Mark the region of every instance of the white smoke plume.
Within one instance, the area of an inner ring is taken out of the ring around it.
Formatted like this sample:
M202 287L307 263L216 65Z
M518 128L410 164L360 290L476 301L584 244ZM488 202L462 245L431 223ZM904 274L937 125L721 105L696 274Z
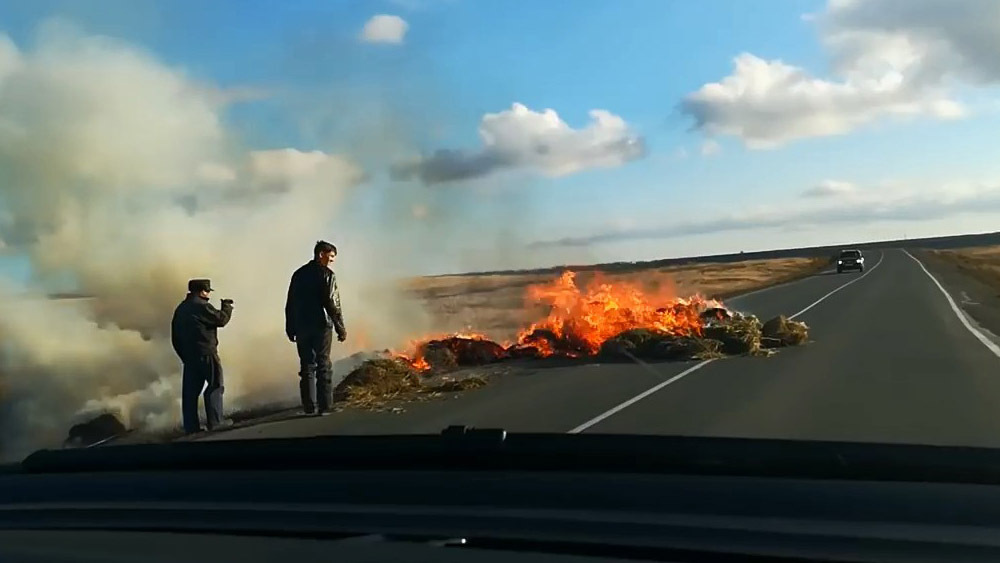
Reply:
M0 33L0 210L0 239L13 250L30 254L36 278L32 298L0 286L0 458L14 458L63 438L70 424L83 415L105 409L119 412L130 427L162 428L178 423L179 365L169 345L169 319L190 277L211 277L221 296L235 299L234 321L220 333L222 361L225 367L227 409L297 394L296 354L283 335L283 305L290 272L309 259L313 242L330 237L326 230L353 189L364 189L366 174L350 157L316 150L243 151L224 126L222 101L218 93L139 49L108 38L88 36L67 25L50 23L42 27L31 50L22 49ZM423 321L419 308L390 290L390 282L373 274L389 258L363 246L364 237L354 237L356 245L340 254L351 272L340 277L352 347L340 347L345 354L361 347L391 345ZM43 289L68 278L93 299L61 303L43 298Z

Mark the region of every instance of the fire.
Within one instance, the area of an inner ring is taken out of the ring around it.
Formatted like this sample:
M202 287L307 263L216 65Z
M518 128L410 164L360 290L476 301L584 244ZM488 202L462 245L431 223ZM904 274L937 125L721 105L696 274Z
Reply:
M421 372L435 368L432 354L446 347L460 364L464 362L479 363L511 357L545 357L555 355L576 357L596 355L605 341L631 329L647 329L679 336L701 335L705 318L713 318L725 310L721 303L698 296L685 299L668 294L646 292L639 286L627 283L595 281L582 289L577 285L575 272L567 271L551 283L529 286L526 297L530 303L548 305L550 310L545 318L520 331L515 342L499 344L478 333L447 334L410 341L406 354L394 354Z
M550 284L532 286L528 288L528 299L549 304L552 309L546 318L521 331L518 337L518 345L536 347L542 357L555 353L553 340L569 346L568 355L592 355L597 353L603 342L626 330L644 328L676 335L700 335L703 324L701 313L711 307L722 305L698 296L688 299L674 298L662 295L650 295L638 286L625 283L596 282L582 290L577 285L575 272L567 271ZM540 339L538 335L547 333L553 336Z
M426 371L431 369L431 366L422 355L410 360L410 364L416 369L420 371Z

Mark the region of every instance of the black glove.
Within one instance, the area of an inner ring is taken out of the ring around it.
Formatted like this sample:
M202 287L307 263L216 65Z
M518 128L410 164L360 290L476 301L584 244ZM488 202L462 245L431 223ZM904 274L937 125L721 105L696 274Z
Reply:
M291 333L286 333L286 335L290 342L295 343L296 341L296 335Z
M222 299L221 302L224 306L228 304L228 305L232 306L234 302L232 299Z
M339 343L340 342L344 342L347 338L347 334L346 330L341 332L337 335Z

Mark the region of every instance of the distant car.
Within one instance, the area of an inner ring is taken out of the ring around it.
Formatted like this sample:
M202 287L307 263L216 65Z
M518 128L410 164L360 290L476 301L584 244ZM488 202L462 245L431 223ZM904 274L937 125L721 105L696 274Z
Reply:
M837 272L838 274L848 270L857 270L863 273L865 260L860 250L842 250L837 260Z

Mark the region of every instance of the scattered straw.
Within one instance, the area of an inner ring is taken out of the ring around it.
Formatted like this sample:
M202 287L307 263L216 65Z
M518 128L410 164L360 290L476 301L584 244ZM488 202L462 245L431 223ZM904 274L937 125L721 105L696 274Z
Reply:
M785 346L794 346L804 344L808 339L808 327L804 322L791 320L781 315L766 322L763 326L761 331L764 338L761 343L766 347L771 348Z

